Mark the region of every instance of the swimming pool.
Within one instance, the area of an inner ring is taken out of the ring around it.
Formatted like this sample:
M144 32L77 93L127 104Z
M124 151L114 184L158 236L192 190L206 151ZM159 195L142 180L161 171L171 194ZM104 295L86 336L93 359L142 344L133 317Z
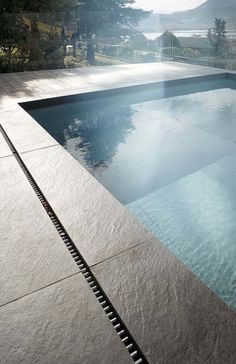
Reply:
M181 81L135 88L129 90L94 93L30 103L22 105L44 128L123 204L165 245L207 285L215 291L227 304L236 309L236 188L235 180L236 168L236 82L228 77L193 80L189 82Z

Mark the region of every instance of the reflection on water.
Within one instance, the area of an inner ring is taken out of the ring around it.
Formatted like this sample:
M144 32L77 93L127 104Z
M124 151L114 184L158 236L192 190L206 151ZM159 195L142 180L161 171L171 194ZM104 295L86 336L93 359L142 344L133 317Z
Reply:
M95 101L92 102L68 103L64 105L59 105L52 107L47 107L38 109L30 110L30 114L62 145L92 173L97 169L101 167L107 168L111 164L120 144L125 142L128 135L134 130L134 126L132 122L133 115L135 111L128 105L123 105L120 107L116 103L108 104L102 100L99 103Z
M172 110L177 119L180 119L182 123L186 123L186 125L191 125L200 129L219 136L223 139L236 142L236 128L235 124L236 106L236 95L235 90L224 88L212 92L204 93L200 93L189 95L176 97L173 101L172 106Z
M78 116L69 121L64 131L65 138L64 143L65 148L75 157L83 160L83 164L88 168L94 170L100 167L108 168L116 154L119 144L124 143L128 135L134 128L132 121L132 116L133 112L129 106L124 106L122 109L118 110L112 107L105 110L92 110L78 113Z
M226 156L234 150L234 146L211 133L205 133L205 128L198 125L204 120L208 126L221 114L221 109L224 108L224 115L233 115L231 111L233 99L235 102L235 90L227 89L221 90L220 87L232 86L232 81L217 80L210 82L205 82L172 87L168 89L161 88L124 96L103 98L97 100L69 103L30 111L31 115L78 160L113 194L123 203L126 204L138 199L155 190L175 181L208 165ZM236 134L234 119L230 119ZM211 105L210 114L205 111ZM229 137L233 137L234 133L231 129ZM195 93L188 95L192 88ZM222 97L226 91L228 97ZM215 91L207 91L214 87Z
M227 303L236 309L236 277L235 272L236 250L236 190L235 186L236 168L236 92L231 83L217 81L194 85L145 92L136 96L112 97L95 101L72 103L40 109L31 110L30 114L77 159L118 199L129 208L138 219L197 275L204 283L210 287Z

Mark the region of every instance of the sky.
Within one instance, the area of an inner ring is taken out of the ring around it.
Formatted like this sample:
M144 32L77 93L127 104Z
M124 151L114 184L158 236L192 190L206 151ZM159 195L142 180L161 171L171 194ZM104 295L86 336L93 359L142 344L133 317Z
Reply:
M152 10L159 13L162 12L168 12L181 11L189 9L194 8L205 2L207 0L136 0L136 3L135 7L144 8L142 9L148 10Z

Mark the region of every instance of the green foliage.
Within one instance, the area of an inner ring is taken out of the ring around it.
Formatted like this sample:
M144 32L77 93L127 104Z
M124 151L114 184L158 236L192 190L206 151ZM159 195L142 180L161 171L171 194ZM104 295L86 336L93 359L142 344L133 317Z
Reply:
M142 50L143 50L147 49L149 41L148 40L142 33L137 33L132 35L131 35L127 43L128 45L129 46L135 50L141 49Z
M80 28L80 32L83 38L87 43L87 59L88 63L93 64L95 63L94 46L95 39L101 37L109 35L109 37L117 38L117 41L122 41L125 37L130 36L135 33L134 26L137 26L140 20L147 16L151 13L140 9L136 9L130 6L136 1L132 0L88 0L79 5Z
M27 0L18 1L20 0L1 0L0 27L0 72L22 71L27 70L63 67L63 59L61 55L61 51L62 43L60 39L60 35L52 28L51 32L39 30L38 22L42 21L39 12L56 10L60 11L61 7L66 1L59 0L55 1L35 0L31 1ZM55 20L51 21L53 17L44 15L46 19L46 24L54 25ZM28 15L29 11L34 13Z
M24 70L24 66L26 62L28 55L28 50L27 46L29 35L28 28L23 22L22 17L18 14L7 14L3 12L0 15L0 72L5 72L20 71Z
M75 0L1 0L0 8L0 12L11 13L24 13L28 12L30 13L51 12L57 12L64 11L69 8L71 9L77 5L77 1Z
M167 31L164 32L160 37L156 39L155 43L156 43L158 47L163 48L173 47L177 48L181 48L180 42L179 41L177 37L171 32L167 30Z
M120 53L121 57L123 57L127 59L132 59L134 54L134 49L127 44L125 46L121 48L121 52Z
M50 64L52 62L47 59L48 42L52 41L52 34L40 32L36 22L40 20L37 12L51 11L56 10L56 3L62 5L62 0L55 1L37 0L1 0L0 9L0 72L22 71L30 69L35 69L44 68L48 60ZM34 12L34 15L27 14L27 21L26 23L24 13ZM54 59L54 66L56 67L60 61Z
M142 60L142 62L146 63L155 62L156 60L155 54L150 52L146 54L144 54L141 56Z
M175 48L174 51L174 55L179 56L186 57L192 59L197 59L201 57L202 55L202 53L198 50L190 48Z
M90 35L103 36L109 34L110 37L114 37L118 39L120 37L129 35L134 33L133 27L138 25L139 21L144 17L149 16L150 12L147 12L140 9L135 9L130 6L136 1L132 0L88 0L86 1L81 1L78 6L79 10L80 22L80 30L82 34L87 36Z
M139 22L143 18L151 14L140 9L136 9L131 6L135 1L131 0L34 0L0 0L0 71L18 70L53 68L63 67L63 62L66 52L66 46L67 38L64 31L64 25L71 21L77 25L77 30L73 35L71 40L73 44L73 54L75 59L77 55L76 48L76 42L81 41L81 49L86 43L86 56L88 64L96 64L95 49L98 38L110 37L116 39L117 44L124 44L124 40L137 32L134 28Z
M220 18L215 18L215 26L213 29L209 29L208 32L208 38L210 42L214 49L214 54L217 59L217 57L221 57L223 58L227 56L229 52L229 47L227 39L226 26L226 21Z

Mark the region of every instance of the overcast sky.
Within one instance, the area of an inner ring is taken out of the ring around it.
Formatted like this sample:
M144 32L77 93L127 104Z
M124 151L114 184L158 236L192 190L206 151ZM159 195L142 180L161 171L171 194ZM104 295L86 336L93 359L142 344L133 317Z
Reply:
M142 8L146 10L152 10L155 12L165 12L180 11L190 9L196 7L201 4L205 2L207 0L136 0L136 7L138 7Z

